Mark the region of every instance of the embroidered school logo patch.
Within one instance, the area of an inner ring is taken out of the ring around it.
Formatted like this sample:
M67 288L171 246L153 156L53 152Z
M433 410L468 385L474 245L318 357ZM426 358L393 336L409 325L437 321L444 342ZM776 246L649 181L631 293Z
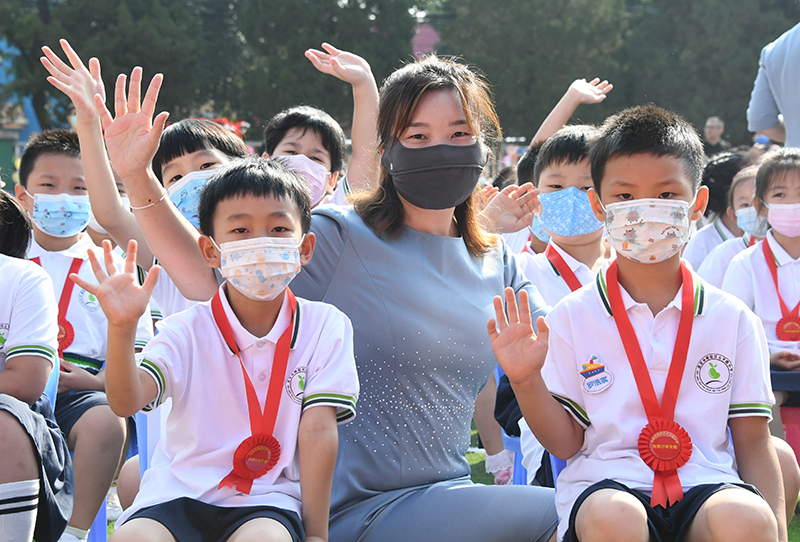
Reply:
M695 377L697 385L704 391L711 394L720 394L731 388L733 368L731 361L726 357L720 354L713 353L705 356L699 361L695 371Z
M90 312L95 312L99 310L100 306L96 296L83 289L80 289L79 294L79 302L83 308Z
M293 401L298 404L302 404L306 379L307 370L306 367L299 367L293 371L287 380L285 386L286 392Z
M594 394L599 393L610 387L614 380L612 373L606 369L605 365L599 363L597 356L592 355L588 363L582 364L582 369L579 374L584 378L583 383L583 388L587 393Z
M3 350L5 344L8 339L9 325L8 323L0 323L0 350Z

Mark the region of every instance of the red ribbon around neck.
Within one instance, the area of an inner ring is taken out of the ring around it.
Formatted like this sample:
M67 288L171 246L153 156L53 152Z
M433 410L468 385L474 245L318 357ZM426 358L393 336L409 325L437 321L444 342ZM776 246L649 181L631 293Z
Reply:
M788 341L796 341L800 340L800 302L790 311L784 301L780 293L775 258L770 246L767 237L762 240L762 250L771 273L780 305L782 317L778 322L776 326L776 335L779 340Z
M83 262L81 258L74 258L67 274L58 305L58 352L59 358L63 358L63 351L71 345L74 340L74 330L71 324L66 318L72 291L75 284L70 278L70 274L78 272ZM35 257L30 260L40 266L42 265L39 257ZM65 370L63 366L60 369Z
M549 242L545 250L545 254L548 259L555 268L571 290L574 291L582 287L582 285L574 273L557 250Z
M648 421L639 438L638 447L640 455L647 465L655 471L651 502L651 506L659 505L665 508L683 498L683 492L677 470L687 462L692 452L692 444L689 435L674 419L674 411L687 357L692 332L694 305L694 291L692 275L685 264L681 262L682 288L681 313L676 341L664 391L660 406L637 338L626 312L621 296L617 273L617 260L609 266L607 277L608 296L613 316L632 370Z
M290 305L292 318L277 342L266 400L262 413L254 386L245 368L218 291L211 303L214 319L227 345L239 360L245 385L251 430L251 435L240 444L234 454L232 471L220 482L218 489L228 486L248 495L251 491L253 480L262 476L274 467L280 457L281 450L280 443L274 438L273 433L277 417L288 360L296 314L297 300L288 287L286 292Z

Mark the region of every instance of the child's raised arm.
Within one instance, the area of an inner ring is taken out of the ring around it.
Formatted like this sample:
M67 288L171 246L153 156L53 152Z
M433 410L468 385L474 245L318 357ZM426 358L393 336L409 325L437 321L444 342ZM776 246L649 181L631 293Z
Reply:
M115 87L115 118L107 109L101 96L95 95L95 102L106 134L106 145L111 163L125 185L131 203L131 207L151 251L169 273L171 278L184 296L193 300L208 300L217 292L218 284L212 269L206 265L197 243L199 233L169 200L165 189L157 180L151 166L168 114L164 111L153 118L157 99L163 78L161 74L156 74L151 81L143 101L140 100L142 69L137 67L132 71L128 97L125 96L126 76L122 74L118 76Z
M328 538L328 527L333 476L338 447L338 433L335 407L319 405L306 410L302 413L298 433L299 471L302 501L302 513L307 542L326 542Z
M142 286L138 285L136 266L137 243L132 239L128 244L124 272L118 273L113 261L110 242L103 241L105 272L93 251L89 250L89 260L99 284L91 284L74 273L69 276L77 285L95 296L100 304L108 321L108 333L105 374L105 384L108 401L114 413L121 417L132 416L155 398L158 391L155 381L143 371L137 368L134 356L135 335L139 319L147 308L151 293L158 279L159 267L153 266Z
M521 289L519 296L521 310L518 310L513 288L505 288L505 311L501 296L494 297L495 318L488 321L488 331L492 347L499 364L508 377L514 391L523 416L538 440L551 454L561 459L569 459L578 452L584 441L584 429L549 393L541 374L548 348L549 328L542 317L537 320L538 336L533 334L527 291Z
M60 44L71 65L67 65L48 47L41 48L44 54L40 61L51 75L47 79L53 86L68 96L75 107L77 118L76 129L80 143L83 169L93 213L98 222L120 246L124 247L130 239L136 239L140 247L138 265L147 270L152 264L153 256L146 243L134 215L122 204L104 145L99 115L93 101L96 94L105 102L105 93L98 58L90 58L88 69L67 41L62 39Z
M307 50L305 55L319 71L336 77L352 85L354 102L353 121L351 135L352 157L349 163L346 177L350 188L354 191L365 191L374 188L377 183L378 164L377 141L377 119L379 98L377 86L369 65L366 60L354 54L339 50L327 43L322 43L325 52L314 49Z
M602 102L614 86L604 79L602 83L598 77L589 82L584 79L575 80L570 86L564 95L549 114L537 131L532 140L531 146L546 140L566 125L572 115L580 104L592 104Z

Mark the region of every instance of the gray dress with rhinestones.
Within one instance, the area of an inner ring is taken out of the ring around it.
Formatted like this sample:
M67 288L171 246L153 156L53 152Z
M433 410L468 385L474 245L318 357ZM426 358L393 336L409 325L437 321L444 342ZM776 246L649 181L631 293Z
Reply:
M545 304L535 288L523 277L512 254L501 243L482 257L470 256L462 239L432 235L405 227L399 238L388 240L376 236L351 207L322 207L314 211L311 229L317 238L313 259L293 281L291 288L299 297L331 303L347 314L353 322L355 354L361 389L355 420L339 427L339 447L333 489L330 540L334 542L411 540L464 541L481 540L528 541L547 540L557 523L552 490L523 486L479 486L470 483L470 467L465 457L475 400L496 365L486 329L487 321L494 315L492 299L507 286L528 290L534 317L545 313Z

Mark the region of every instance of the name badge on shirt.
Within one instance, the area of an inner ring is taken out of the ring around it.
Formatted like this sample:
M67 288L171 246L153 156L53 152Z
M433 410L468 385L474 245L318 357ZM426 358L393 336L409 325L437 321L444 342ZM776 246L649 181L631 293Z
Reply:
M613 374L605 368L607 367L599 362L597 356L592 356L588 363L582 364L582 369L579 374L584 378L583 383L583 388L585 392L592 394L600 393L610 387L614 381Z

